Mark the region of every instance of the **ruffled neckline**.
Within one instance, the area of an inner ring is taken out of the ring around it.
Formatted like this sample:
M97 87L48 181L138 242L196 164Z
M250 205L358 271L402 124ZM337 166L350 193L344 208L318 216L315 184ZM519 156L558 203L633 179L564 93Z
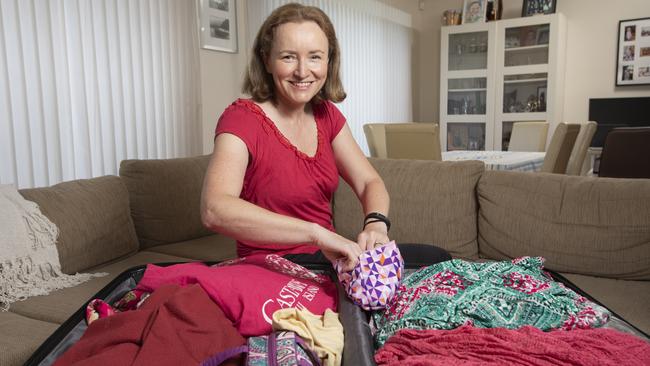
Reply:
M323 134L321 130L321 124L319 121L319 114L314 107L313 112L317 130L317 147L316 152L313 157L308 155L299 149L288 139L282 133L259 105L249 99L240 99L242 98L236 100L234 104L244 107L253 112L260 120L263 123L269 127L277 137L281 144L294 152L296 156L304 160L312 161L317 160L321 153L323 141Z

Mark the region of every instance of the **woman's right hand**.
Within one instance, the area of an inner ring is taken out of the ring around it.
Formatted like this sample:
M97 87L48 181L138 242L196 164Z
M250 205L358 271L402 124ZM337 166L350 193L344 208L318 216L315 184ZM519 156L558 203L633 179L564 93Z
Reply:
M362 251L358 244L320 226L318 226L315 243L323 253L327 259L332 262L339 259L344 259L343 271L351 271L357 264Z

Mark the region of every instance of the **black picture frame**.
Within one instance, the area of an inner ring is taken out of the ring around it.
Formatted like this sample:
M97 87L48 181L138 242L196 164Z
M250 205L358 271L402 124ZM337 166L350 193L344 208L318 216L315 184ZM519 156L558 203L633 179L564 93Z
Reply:
M523 0L522 11L521 17L525 17L543 14L550 14L555 13L556 9L556 4L557 0Z
M627 86L650 85L650 17L643 18L620 20L618 25L617 46L616 79L616 86Z

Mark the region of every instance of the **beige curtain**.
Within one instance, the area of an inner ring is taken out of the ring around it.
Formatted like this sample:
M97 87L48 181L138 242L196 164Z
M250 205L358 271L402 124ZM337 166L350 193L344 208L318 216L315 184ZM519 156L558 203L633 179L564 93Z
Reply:
M196 1L182 0L0 0L0 183L12 183L19 187L44 186L67 180L117 173L120 161L129 158L163 158L189 156L200 153L200 97Z

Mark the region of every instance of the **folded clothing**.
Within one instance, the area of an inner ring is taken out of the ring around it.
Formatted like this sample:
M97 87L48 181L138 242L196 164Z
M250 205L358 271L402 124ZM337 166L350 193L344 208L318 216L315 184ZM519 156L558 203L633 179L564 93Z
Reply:
M270 334L272 330L272 316L275 311L286 308L309 309L313 314L322 315L327 308L336 311L337 303L337 289L333 281L326 276L316 274L277 255L261 255L232 261L222 265L210 267L202 263L187 263L163 267L149 264L136 289L146 291L153 291L163 284L175 284L180 285L199 284L219 306L241 334L246 337Z
M423 268L406 277L386 311L373 314L375 330L375 347L379 347L392 335L401 329L451 329L467 324L485 328L501 327L515 329L529 324L543 330L600 327L609 320L609 312L604 308L590 301L555 281L543 271L543 257L523 257L509 261L476 263L455 259Z
M79 341L58 359L54 366L71 365L79 366L116 365L197 365L209 356L227 349L245 344L245 340L237 331L219 308L198 285L183 287L168 285L159 287L137 310L121 312L92 322Z
M425 365L430 366L441 365L519 365L536 366L559 365L610 365L615 366L650 365L650 344L630 334L610 329L577 329L569 331L558 330L546 333L529 325L516 330L501 328L477 328L470 326L465 326L452 330L402 330L388 340L385 344L374 356L378 365Z
M339 315L328 308L322 317L314 314L305 309L303 310L293 309L283 309L276 311L273 315L273 328L276 330L285 330L295 332L320 359L323 366L340 366L341 364L344 345L344 331L343 326L339 320Z

